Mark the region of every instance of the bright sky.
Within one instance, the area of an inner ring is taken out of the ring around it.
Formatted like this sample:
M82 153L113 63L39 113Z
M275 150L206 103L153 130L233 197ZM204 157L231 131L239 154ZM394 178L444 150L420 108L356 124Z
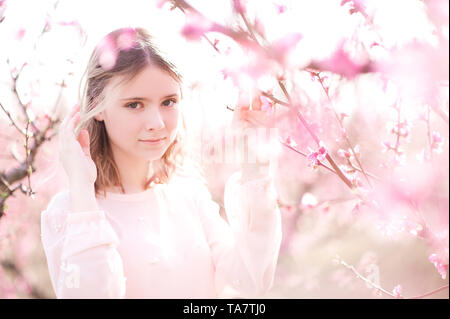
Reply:
M182 70L188 82L202 81L205 89L200 96L195 97L198 105L204 106L203 115L216 124L230 119L230 112L225 110L224 105L233 105L237 99L230 82L223 82L220 71L227 65L246 65L248 58L238 52L235 58L219 58L205 41L198 43L188 43L178 34L185 21L185 15L178 10L156 10L157 0L98 0L94 1L60 0L57 9L53 10L54 1L44 0L8 0L5 20L0 26L1 49L0 54L0 81L7 81L8 73L4 61L7 56L17 65L29 60L32 65L23 75L34 79L33 86L40 95L33 100L39 109L48 110L52 106L47 102L55 99L57 91L51 83L59 81L69 70L75 74L68 82L69 88L65 91L69 106L76 102L78 80L93 46L107 33L119 27L128 26L142 26L148 29L156 38L159 45ZM304 1L281 0L248 0L248 14L251 19L256 16L264 22L268 40L276 40L293 31L300 31L304 38L291 57L297 64L307 63L310 58L324 57L330 54L339 43L342 38L351 37L358 24L362 22L361 16L348 14L348 6L342 7L339 0ZM368 10L376 13L377 31L389 46L416 38L430 40L431 29L422 6L422 2L418 0L367 0ZM231 1L221 0L189 0L191 4L217 22L224 23L231 21ZM57 27L42 38L36 51L33 50L33 42L42 29L47 12L57 21L78 21L88 33L87 45L81 49L76 29L68 27ZM274 14L277 5L286 5L287 11L281 15ZM23 40L17 41L17 35L20 29L25 29ZM4 104L8 104L9 94L2 94ZM70 65L66 62L67 58L73 59L74 64ZM0 87L0 92L7 92L8 87ZM21 91L26 92L29 87L23 87ZM368 41L376 40L368 36ZM209 35L213 40L215 35Z

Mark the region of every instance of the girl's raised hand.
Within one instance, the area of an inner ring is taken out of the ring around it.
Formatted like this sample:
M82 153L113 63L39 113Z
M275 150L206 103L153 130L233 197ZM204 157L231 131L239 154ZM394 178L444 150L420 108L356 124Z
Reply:
M75 137L75 128L80 118L79 107L77 104L64 119L61 124L59 130L59 137L58 142L60 159L69 179L69 184L72 186L81 187L94 185L97 177L97 168L91 157L90 150L90 144L88 131L84 129Z
M272 146L273 141L277 139L276 133L277 129L269 130L275 126L275 113L272 105L269 100L258 94L250 98L245 92L241 94L237 107L235 107L232 122L232 126L238 138L244 138L246 135L252 143L249 142L246 149L247 156L241 155L242 160L241 165L243 179L252 179L269 174L269 166L274 157Z

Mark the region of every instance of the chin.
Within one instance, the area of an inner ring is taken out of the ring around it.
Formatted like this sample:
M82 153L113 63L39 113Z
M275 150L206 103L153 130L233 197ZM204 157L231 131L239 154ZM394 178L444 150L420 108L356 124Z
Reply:
M145 160L152 161L159 160L163 157L164 153L160 153L162 154L152 154L150 155L148 154L141 157L145 158Z
M150 161L158 160L162 158L167 150L167 148L165 148L160 150L156 150L145 152L140 154L140 157L142 157Z

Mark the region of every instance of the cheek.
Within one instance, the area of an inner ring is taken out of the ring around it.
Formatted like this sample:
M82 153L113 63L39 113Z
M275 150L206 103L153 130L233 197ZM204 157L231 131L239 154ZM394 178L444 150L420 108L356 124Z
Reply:
M114 117L109 117L107 124L108 134L112 140L116 142L116 144L121 144L121 141L127 142L129 145L130 138L134 138L136 136L135 131L138 129L136 125L127 125L131 119L128 119L123 116L116 116Z
M175 134L178 126L179 118L179 110L172 110L172 111L167 113L165 117L165 125L167 130L173 134Z

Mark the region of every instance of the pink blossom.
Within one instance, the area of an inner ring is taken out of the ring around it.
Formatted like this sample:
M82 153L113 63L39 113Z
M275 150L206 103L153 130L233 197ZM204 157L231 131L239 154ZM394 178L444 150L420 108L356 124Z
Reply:
M118 55L118 54L117 50L113 41L110 37L106 37L99 45L98 47L99 55L99 63L101 67L107 70L112 69L115 65Z
M224 69L220 71L222 73L223 77L224 81L225 80L233 74L233 71L232 71L228 69Z
M356 214L360 213L361 209L361 204L359 203L357 203L352 209L351 213L356 215Z
M433 151L434 152L438 154L442 152L443 140L441 136L438 132L434 131L432 133L432 143L431 147Z
M237 12L242 13L246 13L246 0L233 0L233 9Z
M287 9L286 5L275 4L276 8L278 12L278 14L280 14L284 13Z
M2 22L4 18L4 13L6 10L7 4L6 0L0 0L0 22Z
M432 137L433 143L440 143L442 142L442 138L439 133L434 131L432 134Z
M263 22L259 18L255 18L254 25L254 27L258 34L262 35L264 38L266 33L265 30L265 26Z
M117 45L120 50L127 50L131 48L135 43L136 37L136 33L134 29L130 28L129 28L125 30L118 36L117 41Z
M303 37L303 35L299 33L291 33L274 42L272 46L272 53L275 57L281 64L285 64L288 55L291 50L295 48L295 47L298 43Z
M297 145L297 143L290 137L292 136L288 136L285 141L285 143L292 147L298 146Z
M214 39L214 41L213 45L216 49L217 47L217 46L219 43L220 42L219 39Z
M417 228L409 230L411 231L409 232L415 236L419 236L423 230L423 228L420 224L417 227Z
M352 14L358 12L359 12L365 16L367 16L365 4L364 5L365 0L342 0L341 2L341 6L345 5L346 3L350 3L352 4L352 8L350 10L350 14Z
M269 59L268 57L263 55L262 52L254 51L252 52L255 53L254 58L249 59L247 64L239 68L239 73L244 73L248 75L253 79L257 80L260 77L272 72L277 69L278 65L273 59Z
M196 40L203 36L207 29L201 28L194 24L186 24L183 28L181 32L183 36L189 39L196 39Z
M72 27L73 28L77 31L80 38L81 39L83 39L85 33L81 25L78 21L74 20L68 21L53 21L53 18L49 15L47 15L46 20L46 28L50 29L52 25L52 24L56 24L62 26Z
M311 152L307 157L308 162L308 166L313 167L311 168L316 169L318 167L319 163L317 160L317 152Z
M164 6L167 1L168 3L168 0L157 0L156 5L157 8L160 9Z
M321 60L313 62L320 69L324 71L329 71L334 73L339 74L350 79L354 78L354 77L363 72L366 67L366 64L361 64L354 62L347 52L343 48L344 43L342 42L334 53L328 58Z
M308 162L308 166L313 167L313 169L315 169L319 166L320 162L324 161L326 158L327 154L327 150L325 146L324 146L322 142L320 142L320 145L318 150L316 151L310 151L310 153L307 157Z
M15 38L19 41L22 40L26 32L27 31L23 28L19 28L21 29L17 30Z
M391 50L390 55L383 60L379 61L374 68L375 69L398 86L400 91L408 94L422 103L426 103L432 105L436 105L439 94L439 87L438 83L441 81L448 81L449 73L448 44L440 43L436 46L416 41L407 45Z
M391 126L390 132L394 134L397 134L402 137L408 137L410 128L410 125L408 121L406 120L404 120L399 123L395 122L392 127Z
M319 147L317 158L320 161L324 161L326 157L327 153L327 149L323 145Z
M313 81L314 83L316 79L320 77L319 76L320 71L319 73L314 71L308 70L309 74L310 73L312 83Z
M340 121L341 119L341 121L345 118L350 116L346 113L344 112L340 112L342 113L339 113Z
M330 207L327 203L327 205L323 206L322 211L324 213L328 213L330 211Z
M307 192L303 194L301 201L300 207L303 208L311 208L315 207L318 203L318 201L316 197L312 194L308 192Z
M403 298L402 293L402 286L400 285L398 285L394 287L393 292L393 293L396 298Z
M210 21L203 17L197 14L187 14L188 21L181 30L181 34L188 39L193 40L198 40L206 33L212 30L214 24Z
M321 83L325 86L329 86L329 82L328 84L329 77L327 76L323 76L319 78Z
M423 111L421 111L418 116L417 119L422 121L427 122L427 116L425 112Z
M427 8L427 12L432 21L438 26L447 25L449 24L449 1L447 0L427 0L425 1Z
M394 149L394 147L390 144L391 143L387 141L383 141L382 144L383 148L382 151L383 153L389 150Z
M351 154L347 151L342 149L339 149L337 152L340 157L346 158L350 158Z
M429 259L430 262L432 262L438 271L442 278L443 279L447 278L446 277L449 265L444 263L439 255L435 254L431 254L428 259Z
M402 166L406 165L406 155L403 149L398 148L394 156L394 161L396 165L402 165Z
M265 112L269 112L273 111L273 104L274 104L272 100L265 96L261 95L260 97L261 103L261 110Z

